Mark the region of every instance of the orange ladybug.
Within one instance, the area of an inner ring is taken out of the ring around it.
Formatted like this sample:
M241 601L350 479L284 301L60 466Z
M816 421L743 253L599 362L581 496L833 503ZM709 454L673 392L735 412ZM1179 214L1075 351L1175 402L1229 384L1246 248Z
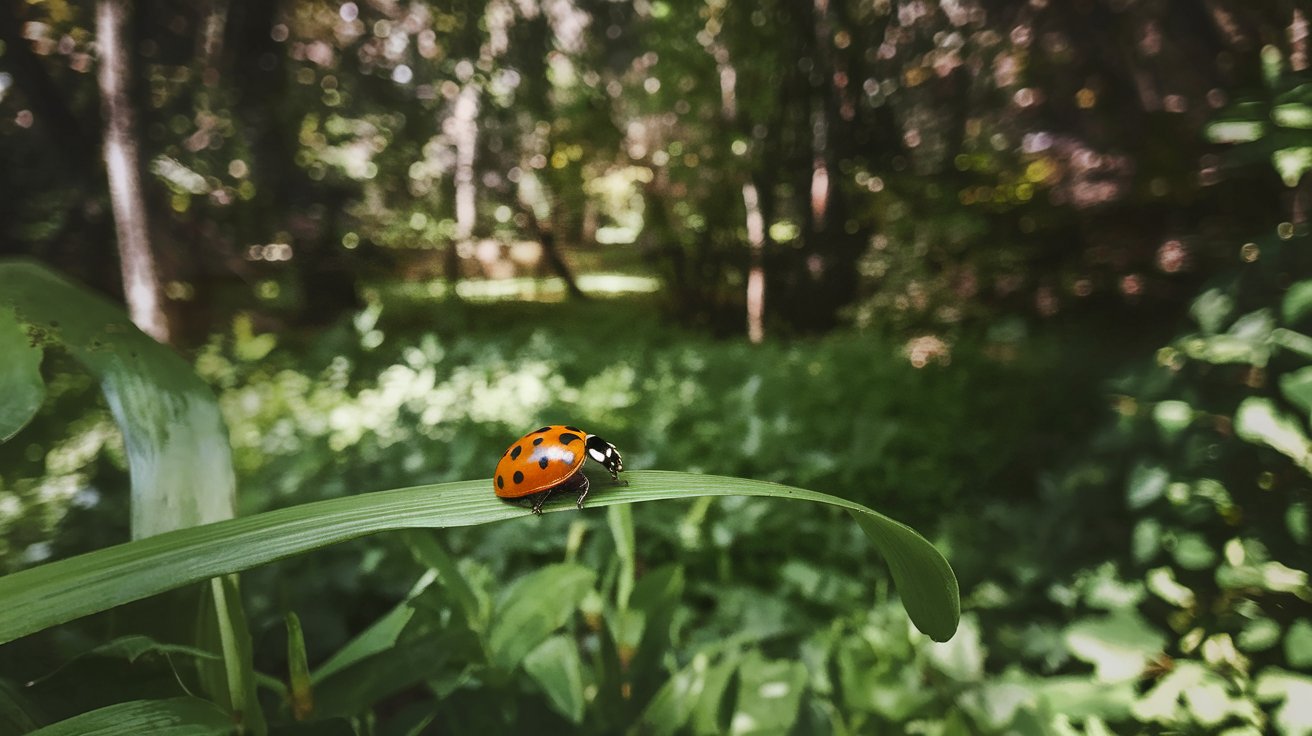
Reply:
M572 492L577 494L576 506L582 509L589 489L589 480L581 469L589 456L608 470L613 480L618 481L618 473L624 469L622 459L614 445L601 438L569 425L548 425L523 436L509 447L497 464L493 478L494 491L498 497L512 501L531 498L533 512L540 515L543 504L557 493Z

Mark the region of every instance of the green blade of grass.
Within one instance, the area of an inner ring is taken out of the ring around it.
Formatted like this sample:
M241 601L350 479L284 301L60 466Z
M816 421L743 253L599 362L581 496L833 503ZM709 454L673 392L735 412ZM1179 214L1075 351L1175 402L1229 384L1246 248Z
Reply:
M231 573L373 533L402 528L467 526L532 516L529 511L502 502L493 495L490 482L484 479L393 490L331 499L166 533L36 567L0 578L0 599L6 603L0 618L0 644L66 621L201 580ZM932 638L944 642L954 634L960 615L959 589L954 574L944 557L915 530L857 503L822 493L755 480L663 471L626 472L628 487L600 487L588 498L588 509L638 502L729 495L759 496L809 501L848 509L888 562L903 603L913 623ZM548 504L546 512L575 512L572 504Z
M7 439L27 422L39 406L44 392L39 366L44 347L60 346L97 378L124 440L131 478L131 532L134 539L232 518L236 507L236 489L227 429L212 391L181 357L137 329L119 306L32 261L4 259L0 261L0 441ZM248 629L238 596L224 602L223 585L235 587L235 581L213 583L216 607L201 623L202 632L214 633L225 661L200 663L205 691L222 699L234 713L241 713L255 734L265 732L256 697ZM195 642L207 649L212 642L201 639Z
M40 368L43 353L39 346L33 345L30 337L19 323L11 308L0 305L0 356L5 356L0 362L0 389L5 397L0 401L0 442L7 441L29 422L39 409L45 397L45 387Z
M142 700L116 704L78 715L32 732L29 736L141 736L154 733L159 736L216 736L232 733L234 725L227 714L209 702L191 697L181 697L165 700Z
M16 431L26 419L21 413L34 411L41 349L60 345L100 382L107 403L123 435L132 486L132 537L140 538L185 527L233 518L236 504L235 482L227 431L212 391L183 359L134 327L121 307L65 279L38 264L23 260L0 259L0 358L0 417L14 416L0 425L0 434Z

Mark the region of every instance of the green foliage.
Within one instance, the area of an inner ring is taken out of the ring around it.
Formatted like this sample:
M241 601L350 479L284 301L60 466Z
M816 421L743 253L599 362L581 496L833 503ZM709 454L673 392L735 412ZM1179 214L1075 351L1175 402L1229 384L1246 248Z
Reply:
M0 441L8 440L20 430L39 409L45 395L45 386L40 374L41 350L23 329L13 312L12 308L7 308L0 315L0 353L8 357L0 367L0 385L7 394L6 400L0 409Z
M213 394L182 359L135 328L121 309L37 264L11 260L0 262L0 347L7 347L0 391L5 397L0 433L6 440L29 420L44 393L38 366L46 346L61 346L97 378L123 438L132 481L131 533L137 539L233 517L236 510L236 489L226 429ZM265 730L255 693L249 635L242 605L234 581L214 580L209 584L213 600L197 623L200 642L224 653L221 667L212 662L199 662L197 671L206 690L257 734Z
M1307 256L1312 88L1300 67L1294 3L1049 2L1017 12L976 3L475 3L175 4L135 3L131 86L165 291L187 341L225 324L194 359L232 433L184 362L142 341L117 311L28 266L0 265L0 334L0 438L0 476L0 568L43 585L3 599L0 627L23 632L106 607L110 610L9 642L0 653L0 731L227 731L192 690L240 711L225 687L245 675L286 733L414 734L435 731L620 733L1308 733L1312 662L1308 545L1312 540L1312 283ZM51 0L0 17L0 240L116 287L95 146L92 4ZM364 537L306 554L297 552L392 525L522 515L461 480L484 477L509 436L563 418L617 441L630 465L746 477L833 492L828 509L765 498L697 496L726 481L635 473L630 499L678 492L687 500L563 513L529 521ZM656 301L694 324L741 332L746 272L760 257L770 338L851 322L885 331L751 346L675 331L646 317L650 303L462 305L495 292L551 301L560 290L524 275L548 232L574 266L662 276ZM908 528L848 507L886 507L932 532L962 574L966 612L952 641L959 611L947 564ZM197 610L221 612L180 637L133 635L137 622L190 622ZM178 597L117 605L177 583L261 563ZM1188 328L1163 348L1157 340L1201 283ZM122 542L232 516L240 479L242 521ZM1123 370L1139 337L1159 352ZM757 213L764 244L747 244Z
M563 415L618 442L631 467L681 461L700 470L757 470L825 480L854 498L870 491L860 469L891 464L888 502L909 509L956 504L964 513L948 517L945 540L963 574L968 612L955 639L940 646L908 627L902 609L882 593L885 574L863 562L861 536L839 533L846 520L743 499L608 508L606 513L551 513L525 535L522 522L433 534L418 531L300 557L247 573L244 589L266 630L284 625L253 592L282 580L302 624L314 705L308 719L321 727L367 717L380 728L483 726L606 733L636 724L654 732L718 733L771 722L824 733L916 728L995 733L1052 729L1214 729L1296 723L1285 703L1300 687L1307 619L1287 616L1308 588L1294 542L1307 539L1306 497L1276 507L1251 478L1298 485L1292 442L1308 412L1297 399L1305 359L1281 346L1300 328L1256 273L1283 251L1272 245L1243 281L1205 293L1194 310L1207 329L1175 340L1154 366L1117 381L1117 414L1081 455L1050 467L1040 493L965 493L1034 458L1014 449L1041 426L1058 435L1086 409L1067 389L1079 373L1040 392L1076 413L1040 424L1022 408L1035 397L1036 362L1005 362L965 342L953 346L952 364L916 368L880 339L845 337L751 350L658 330L623 312L561 310L561 327L517 328L516 306L480 312L496 330L476 339L450 335L443 318L460 325L474 313L455 310L415 334L409 303L399 300L303 352L323 370L296 370L277 344L255 360L241 360L250 332L209 348L197 362L216 384L234 431L235 457L252 487L286 488L279 505L320 495L344 497L227 522L236 526L282 520L255 544L220 525L212 547L256 562L277 558L308 537L309 518L361 504L333 535L353 536L362 524L407 525L406 513L524 515L490 497L481 481L436 493L425 489L347 496L348 482L382 485L482 474L513 432ZM855 396L834 383L885 395L860 407L881 417L902 417L884 443L853 439L832 421ZM616 336L603 356L565 326L581 321ZM629 489L595 494L598 508L664 475L635 472ZM908 454L939 452L924 487ZM166 555L139 562L142 581L167 575ZM1079 363L1085 357L1031 345L1026 356ZM284 655L263 646L262 669L282 672ZM935 439L935 420L956 431L957 447ZM414 707L396 711L389 704L418 692ZM197 568L191 559L187 574L203 577L227 568ZM347 619L363 600L377 613ZM369 506L391 498L396 512Z
M0 261L0 287L7 324L1 329L11 342L16 329L27 337L5 371L24 370L5 385L6 394L19 400L13 406L32 408L34 370L46 345L63 347L101 382L109 406L123 434L133 482L133 537L141 537L233 517L235 504L235 483L226 440L227 432L210 390L180 358L136 329L122 310L106 300L73 285L38 264L19 261ZM179 490L199 482L205 485L201 490ZM23 426L20 420L6 436Z
M317 502L169 533L25 570L0 578L0 593L9 605L9 614L0 624L0 642L7 642L47 627L191 583L229 574L332 544L381 531L414 527L459 527L523 517L524 512L493 496L485 479L359 495ZM626 487L588 499L593 507L684 497L752 495L819 502L849 510L887 560L912 618L935 639L950 639L960 615L956 581L945 560L916 531L858 504L821 493L750 480L663 471L628 472ZM488 635L494 666L512 670L540 639L559 626L593 582L590 570L570 566L546 571L512 589L495 610Z
M1296 187L1307 172L1312 171L1312 81L1287 71L1280 50L1273 45L1262 48L1262 59L1266 87L1261 96L1237 100L1206 127L1207 138L1216 143L1241 144L1236 153L1237 157L1265 160L1276 170L1287 187Z
M437 700L474 682L486 683L469 705L518 690L523 677L536 685L545 700L502 715L503 725L540 718L539 704L571 724L603 731L634 720L659 689L686 575L673 565L637 577L637 530L627 507L606 512L619 564L600 579L595 570L572 561L541 567L497 594L486 576L471 576L429 537L409 536L416 559L433 566L403 603L342 648L317 671L309 671L304 631L297 617L288 617L288 655L292 685L273 688L289 702L296 720L315 718L323 726L365 713L383 701L421 683L436 683ZM200 648L129 636L92 650L97 657L122 659L134 668L159 659L178 678L173 658L189 659L203 670L218 658L210 651L232 652L237 634L226 621L240 620L240 594L230 573L377 531L417 526L459 526L524 516L526 512L495 499L481 480L332 499L164 533L0 577L0 594L8 606L0 637L8 642L52 625L210 578L211 606L224 613L214 630L202 628ZM750 494L818 501L848 510L887 560L907 610L918 625L940 640L952 636L959 616L956 581L942 556L913 530L845 499L763 482L681 473L634 471L623 490L594 492L589 505L599 507L649 500ZM767 660L757 654L743 659L737 674L741 683L734 724L789 723L799 717L807 670L796 662ZM46 728L84 730L121 723L142 730L190 726L204 733L215 727L194 700L141 700L89 711ZM580 611L596 644L590 648L559 632L573 626ZM240 682L232 656L220 660L230 669L228 682ZM86 659L73 663L59 676L76 678ZM419 724L452 715L417 715ZM614 610L598 602L613 594Z
M185 697L157 701L141 700L118 704L89 712L31 732L33 736L135 736L139 734L149 734L163 736L225 736L233 731L233 723L226 714L211 703L197 698Z

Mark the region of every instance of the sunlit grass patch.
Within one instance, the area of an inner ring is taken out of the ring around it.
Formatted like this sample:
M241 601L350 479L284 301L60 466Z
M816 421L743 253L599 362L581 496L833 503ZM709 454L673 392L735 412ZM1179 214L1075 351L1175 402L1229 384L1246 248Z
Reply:
M456 282L455 295L462 299L473 302L521 301L546 302L562 302L569 296L564 280L558 277L541 278L517 277L502 279L467 279ZM661 288L659 278L618 273L593 273L579 276L577 280L580 289L588 296L600 297L655 293ZM446 298L451 295L451 284L443 278L430 281L392 284L382 288L388 296L419 300Z

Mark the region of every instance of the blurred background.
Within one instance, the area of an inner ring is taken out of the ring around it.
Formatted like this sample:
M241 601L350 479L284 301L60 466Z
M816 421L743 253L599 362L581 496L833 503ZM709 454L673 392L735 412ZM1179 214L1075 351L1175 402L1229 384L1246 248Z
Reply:
M960 579L966 617L954 641L936 646L910 628L875 552L845 515L747 498L635 506L637 570L674 569L686 576L667 649L648 663L652 690L709 661L742 683L796 682L783 698L750 693L639 730L711 732L748 723L792 733L1312 733L1312 600L1309 545L1312 279L1312 8L1295 0L502 0L439 2L271 0L8 0L0 11L0 250L38 260L127 305L139 326L185 355L217 393L232 435L242 514L385 488L488 476L507 443L541 423L574 423L617 444L629 469L663 468L772 480L849 497L916 526L948 555ZM55 354L45 361L51 395L36 422L0 449L0 573L128 539L123 443L91 377ZM284 611L300 614L312 663L325 659L405 597L425 569L397 538L382 536L269 566L243 576L259 670L285 673ZM570 716L524 673L506 682L478 680L454 666L387 692L356 696L378 725L417 703L438 712L434 725L521 726L497 704L516 698L528 723L615 733L648 714ZM612 572L616 548L601 514L576 514L441 533L442 541L485 595L563 554ZM115 628L107 614L12 644L0 675L21 683L51 672ZM159 661L113 664L105 688L177 687ZM70 713L113 698L90 690L66 700Z

